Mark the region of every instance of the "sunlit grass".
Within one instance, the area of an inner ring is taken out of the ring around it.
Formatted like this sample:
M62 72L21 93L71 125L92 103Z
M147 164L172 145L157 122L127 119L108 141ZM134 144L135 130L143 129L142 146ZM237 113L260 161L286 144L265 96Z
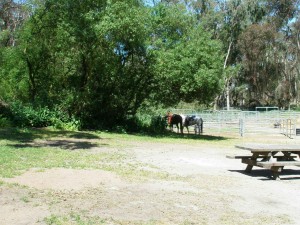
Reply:
M231 138L227 138L216 136L192 135L172 133L168 133L161 135L137 134L124 134L95 131L91 132L85 131L86 132L63 131L48 129L0 129L0 177L13 177L21 174L32 168L36 168L42 170L50 168L94 169L100 169L114 172L124 177L138 179L148 178L163 179L177 179L169 174L152 168L146 169L150 167L132 160L128 162L130 151L121 151L125 148L128 148L135 143L145 143L149 142L158 143L168 143L190 145L212 144L222 147L232 145L237 141ZM105 151L101 151L102 147L105 147Z
M56 148L17 148L5 146L0 146L0 176L5 177L10 177L21 174L23 172L31 168L53 168L57 167L66 168L101 168L101 162L111 162L122 159L124 156L116 153L108 154L109 153L90 154L82 150L72 152Z
M121 149L131 145L123 142L149 139L151 137L147 137L119 134L113 134L105 132L66 132L38 129L19 130L15 129L10 130L1 130L0 135L2 139L0 142L0 177L13 177L21 174L32 168L38 169L41 171L52 168L93 169L99 169L113 172L128 179L132 178L137 179L149 178L164 179L170 178L170 174L163 172L144 169L147 165L133 161L129 162L127 160L130 156ZM89 145L85 144L85 149L80 149L80 144L75 150L68 146L47 146L47 143L42 146L35 146L34 143L42 139L52 140L58 138L64 140L69 138L70 144L79 144L72 139L93 139L94 145ZM102 144L105 148L105 151L101 151ZM96 147L97 151L89 151Z
M117 220L112 218L108 218L104 219L100 217L94 216L95 217L86 216L82 214L75 213L71 213L68 215L54 215L54 214L44 219L44 222L48 225L96 225L109 224L130 225L128 224L135 225L166 225L166 223L161 221L152 220L146 221L137 221L139 220L127 222L129 221L127 221ZM183 222L178 224L187 225L192 223L185 223Z
M75 151L70 151L54 148L29 148L17 149L10 147L0 147L0 177L12 177L19 175L32 168L38 168L42 171L43 169L56 168L88 169L99 169L113 172L129 179L138 177L142 179L143 177L161 179L166 179L169 177L169 173L161 172L149 171L141 168L145 166L137 163L127 163L124 161L127 157L125 154L116 152L106 153L100 153L92 154L83 150Z
M44 222L48 225L90 225L95 225L106 224L107 220L105 220L99 217L85 218L84 217L80 215L75 213L71 213L70 215L61 216L57 215L51 215L51 216L44 219Z

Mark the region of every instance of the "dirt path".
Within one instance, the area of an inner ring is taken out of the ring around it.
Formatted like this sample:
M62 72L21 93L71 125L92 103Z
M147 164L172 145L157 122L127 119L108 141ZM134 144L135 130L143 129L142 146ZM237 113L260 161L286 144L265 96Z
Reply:
M252 174L248 175L243 173L245 166L238 160L227 159L225 155L236 150L232 147L222 147L209 144L186 144L148 143L137 142L122 150L131 156L126 163L131 163L141 167L141 169L163 175L144 179L129 179L122 177L111 171L91 170L79 170L56 168L43 171L33 169L20 176L9 179L0 178L5 184L0 186L0 225L47 224L79 224L79 220L85 224L299 224L300 218L300 181L299 167L292 167L285 172L280 181L275 181L268 178L269 171L255 168ZM164 177L164 173L169 175ZM97 147L93 151L97 151Z

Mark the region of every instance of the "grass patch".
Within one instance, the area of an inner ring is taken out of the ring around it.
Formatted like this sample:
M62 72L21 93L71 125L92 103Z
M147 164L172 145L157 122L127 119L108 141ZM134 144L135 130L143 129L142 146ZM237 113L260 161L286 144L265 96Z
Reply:
M31 142L38 139L47 139L63 137L66 138L87 139L96 139L100 138L98 134L95 132L85 132L67 131L57 130L45 128L30 128L32 129L26 128L19 129L17 128L5 128L7 129L2 128L1 130L0 128L0 139L3 140L11 141L15 142Z
M105 153L100 153L92 154L84 150L74 151L67 151L56 148L20 148L6 147L0 146L0 177L12 177L19 175L32 168L38 168L42 171L43 169L58 168L87 169L99 169L113 172L118 174L123 177L130 179L131 178L148 178L165 179L169 178L169 174L165 172L156 172L140 169L146 165L131 163L125 163L126 155L122 153L115 152Z
M72 214L59 216L60 215L51 215L51 216L44 219L44 222L48 225L93 225L112 224L127 225L131 224L132 225L164 225L167 223L160 221L153 220L145 221L141 221L135 220L137 221L128 221L116 220L112 218L102 219L104 218L86 216L75 213L70 213ZM189 225L194 223L182 222L184 223L178 223L181 225Z
M44 219L45 223L48 225L90 225L95 225L106 224L107 221L98 217L86 218L83 217L78 214L72 213L69 215L65 216L51 215L51 216Z
M74 132L58 131L43 129L2 129L0 132L1 141L0 142L0 177L13 177L21 174L32 168L36 168L42 171L46 169L55 168L88 169L99 169L114 172L127 179L136 178L142 179L147 178L166 179L170 178L169 174L165 172L155 171L151 171L144 169L147 165L133 162L131 163L126 162L128 155L123 151L117 151L112 149L112 151L107 150L103 152L99 151L94 152L88 151L93 147L104 145L107 147L116 147L120 150L127 145L122 142L128 140L144 140L150 137L139 137L132 135L114 134L102 132ZM42 140L44 139L51 140L42 146L34 146L35 140ZM96 139L97 143L83 142L79 141L85 139Z
M111 139L121 141L130 142L134 141L135 142L153 142L157 143L176 144L194 145L201 144L211 144L219 146L233 146L236 142L240 142L241 140L234 138L225 137L219 136L208 135L182 134L171 132L167 132L163 134L159 134L153 135L144 133L124 134L115 133L101 132L97 132L101 138L106 139Z
M31 168L55 168L59 167L62 168L85 169L95 168L96 169L105 169L109 170L110 166L106 166L107 162L113 163L114 162L121 162L126 156L118 153L103 153L91 154L83 150L75 151L67 151L62 149L56 148L17 148L9 146L0 146L0 176L5 177L12 177L18 175Z
M133 178L178 179L165 172L145 169L148 165L142 165L131 160L131 163L126 162L129 156L123 151L121 151L123 147L128 147L134 142L176 143L181 144L192 144L190 145L205 143L218 143L221 147L232 140L226 138L201 135L184 135L173 133L169 133L162 135L155 135L155 136L139 134L120 134L96 131L90 132L61 131L49 129L0 129L0 177L12 177L19 175L32 168L40 168L41 170L51 168L93 169L100 169L114 172L126 178ZM95 147L104 147L108 148L113 147L120 150L92 152L89 150ZM45 143L42 145L36 145L36 143Z

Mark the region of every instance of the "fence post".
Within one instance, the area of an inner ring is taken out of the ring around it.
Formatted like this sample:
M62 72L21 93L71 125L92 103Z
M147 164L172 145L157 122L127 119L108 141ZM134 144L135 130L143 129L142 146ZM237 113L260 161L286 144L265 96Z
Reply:
M244 124L244 120L245 119L241 118L239 120L239 126L240 136L244 137L242 136L244 136L244 131L245 129Z

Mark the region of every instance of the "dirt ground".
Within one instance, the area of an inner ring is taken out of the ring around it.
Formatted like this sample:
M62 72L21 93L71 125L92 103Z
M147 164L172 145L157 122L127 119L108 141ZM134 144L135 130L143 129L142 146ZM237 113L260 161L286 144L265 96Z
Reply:
M255 168L251 174L244 174L245 165L238 160L225 158L227 154L240 153L234 146L223 146L206 142L202 144L187 144L146 142L132 142L129 146L118 150L130 155L127 162L142 166L145 171L170 174L165 178L153 177L145 179L128 179L110 171L96 170L80 170L60 168L55 168L46 170L32 169L18 177L10 178L0 178L4 183L0 188L0 225L9 225L56 224L54 218L70 217L65 224L76 224L76 214L80 215L82 221L90 221L82 224L300 224L300 167L289 167L283 173L279 181L269 179L270 172L264 169ZM281 143L300 143L298 140L291 140L284 137L272 137ZM95 147L92 151L109 151L109 149ZM48 219L48 223L44 218L52 218L52 222Z

